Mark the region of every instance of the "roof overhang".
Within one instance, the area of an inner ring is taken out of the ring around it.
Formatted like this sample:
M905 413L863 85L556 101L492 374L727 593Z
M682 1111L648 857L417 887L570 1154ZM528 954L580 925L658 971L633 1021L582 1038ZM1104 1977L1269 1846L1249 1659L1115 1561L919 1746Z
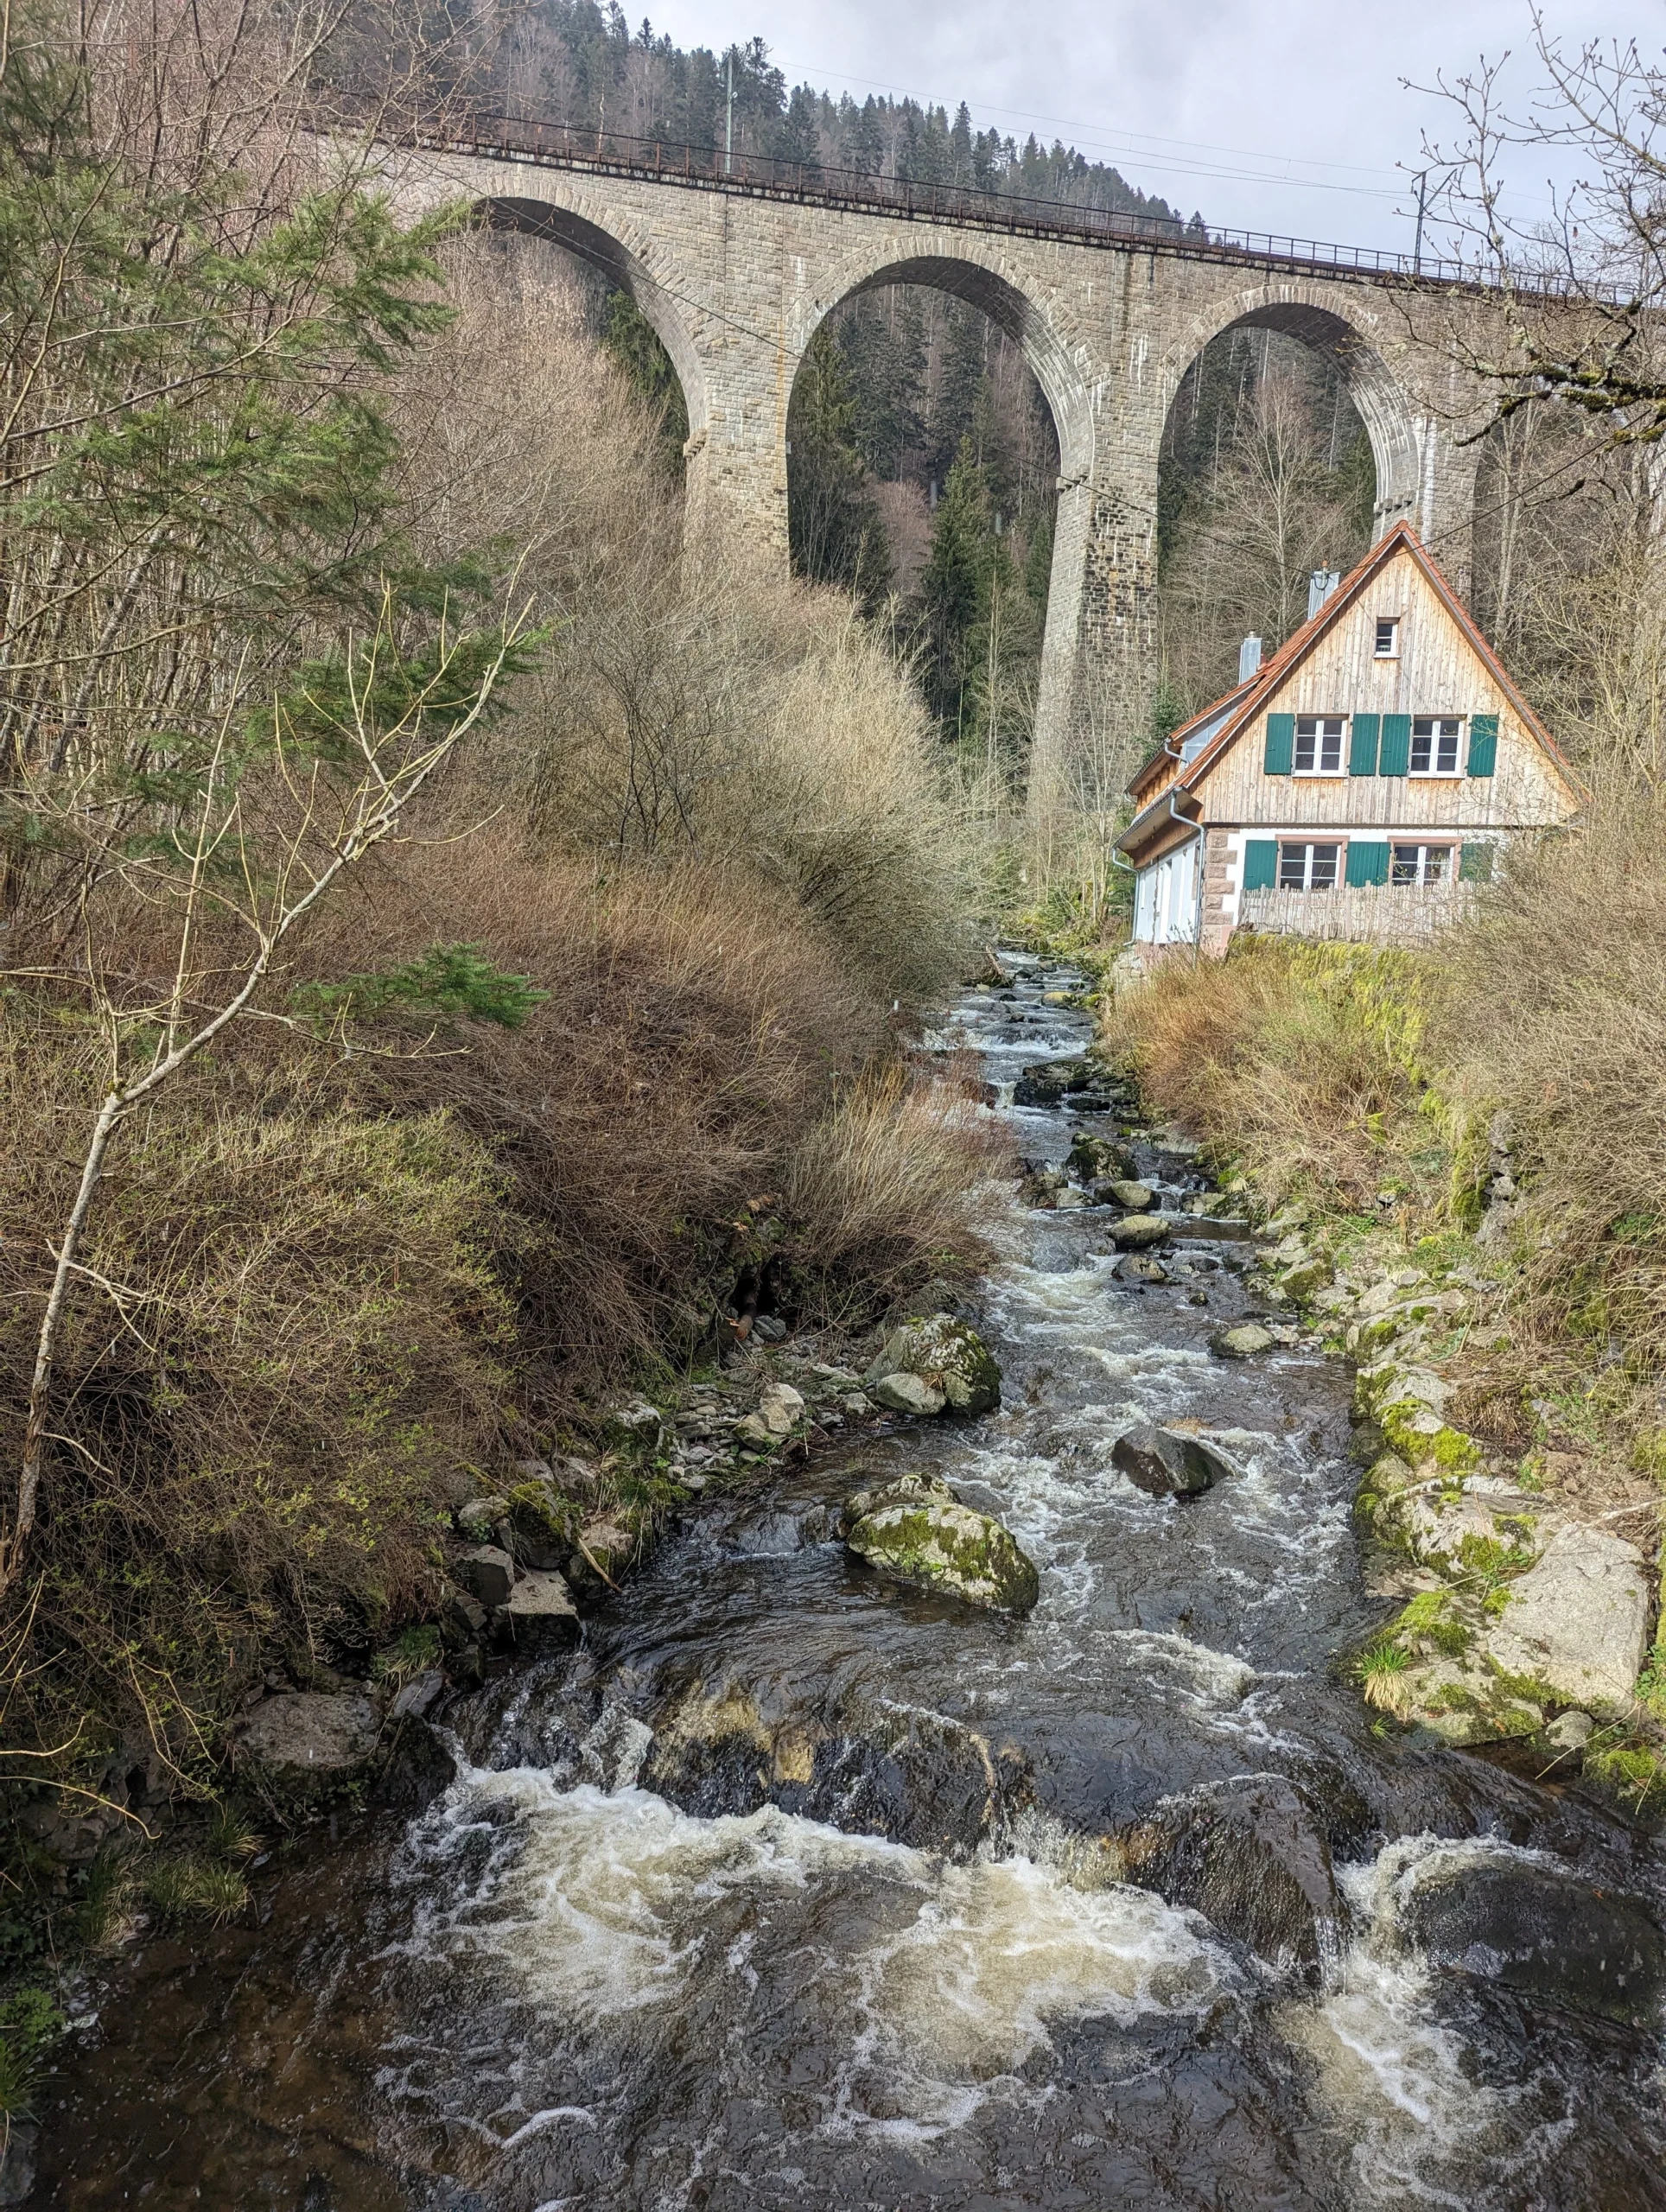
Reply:
M1113 849L1132 861L1136 867L1147 866L1199 833L1201 826L1201 805L1190 793L1174 791L1172 786L1133 819L1114 842Z

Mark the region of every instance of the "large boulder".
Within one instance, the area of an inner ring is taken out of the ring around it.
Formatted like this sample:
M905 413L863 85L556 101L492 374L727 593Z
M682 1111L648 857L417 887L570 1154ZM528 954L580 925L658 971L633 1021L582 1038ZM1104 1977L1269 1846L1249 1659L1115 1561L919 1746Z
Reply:
M1152 1185L1135 1179L1112 1179L1097 1185L1094 1195L1096 1204L1116 1206L1130 1214L1146 1212L1154 1208L1157 1203L1157 1192Z
M1030 1611L1039 1598L1039 1572L1001 1522L959 1503L945 1485L937 1484L919 1495L896 1495L894 1487L872 1494L862 1513L846 1521L845 1542L850 1550L870 1565L906 1583L960 1598L979 1607L1015 1613Z
M296 1692L274 1694L253 1707L236 1733L240 1756L256 1764L282 1787L319 1787L351 1779L372 1758L380 1735L380 1718L374 1701L360 1693Z
M1256 1357L1270 1349L1275 1341L1269 1331L1258 1323L1246 1322L1218 1330L1208 1339L1208 1350L1218 1357L1238 1360Z
M884 1376L868 1384L868 1395L873 1403L884 1410L924 1418L933 1417L944 1412L949 1402L944 1389L926 1378L904 1371Z
M773 1437L782 1438L788 1436L804 1414L805 1401L800 1393L791 1386L778 1381L766 1385L760 1393L756 1410L758 1417Z
M1079 1130L1073 1137L1065 1165L1069 1173L1089 1184L1109 1179L1133 1179L1134 1171L1133 1157L1128 1146L1121 1141Z
M566 1649L578 1643L581 1630L580 1617L566 1580L557 1572L534 1572L522 1576L516 1583L506 1604L494 1618L499 1635L519 1649L537 1651Z
M1655 1908L1641 1897L1607 1889L1517 1857L1478 1858L1467 1852L1434 1855L1418 1872L1399 1910L1401 1932L1436 1967L1503 1984L1525 1996L1637 2026L1656 2019L1666 1986L1666 1937Z
M1243 1942L1273 1965L1316 1973L1325 1955L1337 1947L1339 1909L1330 1851L1318 1811L1303 1789L1283 1777L1270 1774L1241 1777L1163 1802L1117 1838L1125 1878L1204 1914L1223 1934Z
M901 1376L916 1376L942 1394L944 1404L954 1409L977 1415L1000 1404L1002 1380L998 1364L974 1329L953 1315L941 1313L906 1322L890 1335L862 1378L864 1389L881 1404L889 1402L882 1394L883 1384Z
M1154 1497L1199 1495L1236 1470L1224 1454L1199 1437L1144 1423L1119 1437L1112 1450L1112 1465L1138 1488Z
M1128 1214L1110 1226L1111 1243L1120 1250L1144 1250L1163 1243L1170 1236L1170 1225L1158 1215L1149 1212Z
M1047 1107L1058 1104L1068 1093L1087 1091L1094 1081L1093 1071L1085 1058L1032 1064L1022 1068L1014 1085L1014 1102L1018 1106Z
M1650 1581L1637 1548L1602 1528L1565 1522L1551 1528L1536 1562L1507 1586L1507 1601L1485 1637L1487 1651L1500 1670L1540 1681L1561 1700L1599 1711L1622 1710L1629 1704L1649 1648Z
M511 1554L495 1545L478 1545L461 1554L454 1569L458 1581L490 1612L506 1604L514 1586L517 1570Z
M912 1473L855 1491L845 1499L839 1518L840 1532L847 1534L863 1518L884 1506L932 1501L957 1503L956 1492L945 1480L935 1475Z

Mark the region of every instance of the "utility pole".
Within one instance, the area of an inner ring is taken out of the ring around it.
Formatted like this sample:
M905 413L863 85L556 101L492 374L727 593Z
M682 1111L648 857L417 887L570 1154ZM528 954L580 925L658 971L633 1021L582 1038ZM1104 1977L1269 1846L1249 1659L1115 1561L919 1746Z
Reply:
M1420 172L1417 179L1418 191L1417 218L1414 256L1414 274L1421 274L1421 268L1425 216L1428 171Z
M725 162L725 175L732 174L734 89L734 52L731 47L726 58L727 70L727 94Z

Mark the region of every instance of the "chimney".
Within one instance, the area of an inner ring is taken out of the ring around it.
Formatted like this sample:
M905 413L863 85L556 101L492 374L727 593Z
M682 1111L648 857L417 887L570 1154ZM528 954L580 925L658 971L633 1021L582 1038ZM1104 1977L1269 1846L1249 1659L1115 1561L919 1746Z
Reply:
M1262 641L1259 636L1253 634L1245 638L1241 645L1238 668L1238 682L1243 684L1257 672L1262 664Z
M1310 621L1324 605L1340 581L1339 572L1320 569L1313 571L1310 577L1307 618Z

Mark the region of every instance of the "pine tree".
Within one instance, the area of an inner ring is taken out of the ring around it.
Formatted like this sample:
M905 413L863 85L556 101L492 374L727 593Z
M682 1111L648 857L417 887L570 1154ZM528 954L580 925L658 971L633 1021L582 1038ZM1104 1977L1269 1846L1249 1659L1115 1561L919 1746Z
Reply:
M814 334L796 380L789 413L789 535L795 572L853 590L871 607L881 602L888 586L890 563L878 512L867 488L862 457L856 441L857 408L839 348L825 322Z

